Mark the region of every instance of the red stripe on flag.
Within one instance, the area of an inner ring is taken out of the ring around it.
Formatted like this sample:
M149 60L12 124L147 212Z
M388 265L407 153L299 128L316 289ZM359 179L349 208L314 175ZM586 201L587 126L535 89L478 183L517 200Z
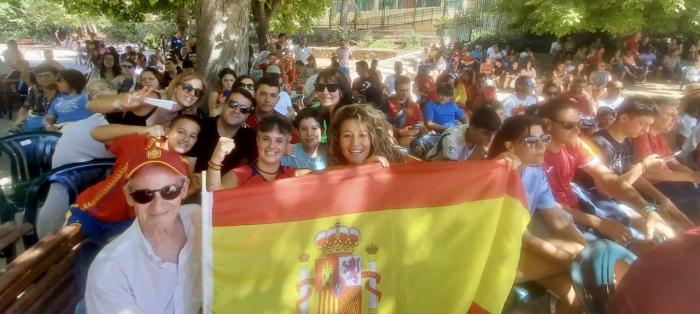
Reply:
M368 212L395 209L446 206L472 201L501 197L508 195L517 199L526 207L525 197L519 174L515 171L508 172L503 164L495 161L470 161L462 162L413 163L402 165L393 165L387 169L374 165L339 168L323 173L218 191L214 193L214 200L212 220L214 226L231 226L276 223L305 220L361 212ZM425 189L429 193L414 193Z
M467 310L467 314L490 314L490 312L484 309L474 302L473 301L468 311Z

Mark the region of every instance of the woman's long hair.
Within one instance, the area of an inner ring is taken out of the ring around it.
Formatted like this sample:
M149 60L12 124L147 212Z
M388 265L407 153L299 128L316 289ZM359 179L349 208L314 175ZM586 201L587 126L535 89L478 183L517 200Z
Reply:
M505 120L500 129L496 132L488 153L488 159L494 159L507 150L505 144L507 141L516 142L520 140L529 133L532 126L540 125L544 130L544 125L540 118L526 115L517 115L509 118Z
M370 156L373 155L386 157L392 163L403 163L406 159L405 155L397 148L394 138L391 132L392 128L391 124L386 119L384 113L374 107L370 104L352 104L340 108L336 110L332 120L328 131L329 153L329 165L346 165L348 162L343 155L339 144L340 140L340 129L343 123L347 120L354 119L358 120L360 124L364 125L369 133L371 145L370 152Z
M113 74L115 77L122 74L119 55L115 53L108 52L99 56L99 65L100 77L103 78L105 77L105 73L107 69L105 68L104 63L104 57L108 55L112 56L114 60L114 64L111 69Z

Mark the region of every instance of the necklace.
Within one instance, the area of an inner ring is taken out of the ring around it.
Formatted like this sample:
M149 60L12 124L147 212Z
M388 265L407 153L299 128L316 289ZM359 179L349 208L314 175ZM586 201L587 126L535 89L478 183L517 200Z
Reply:
M258 162L256 162L255 165L256 170L257 170L262 173L270 175L276 175L280 173L281 172L281 168L280 166L276 172L268 172L262 169L258 166Z

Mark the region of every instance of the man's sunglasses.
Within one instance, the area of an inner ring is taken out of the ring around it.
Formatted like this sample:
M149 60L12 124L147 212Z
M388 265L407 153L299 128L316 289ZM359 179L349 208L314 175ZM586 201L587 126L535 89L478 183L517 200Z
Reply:
M151 202L155 197L155 193L159 193L161 197L165 200L172 200L179 196L181 193L183 186L177 185L169 185L160 189L154 190L143 189L134 191L130 193L131 196L136 203L143 204L147 204Z
M562 125L563 128L567 130L571 130L575 128L579 128L580 129L584 127L583 121L581 120L580 120L576 122L563 121L555 120L551 120L558 123Z
M544 134L539 137L539 138L535 136L530 136L524 137L524 142L528 148L534 148L537 144L541 142L542 143L546 146L550 144L551 136L548 134Z
M194 96L199 97L200 97L202 93L202 89L196 88L194 88L191 84L187 83L181 83L182 88L186 93L194 92Z
M326 88L328 91L329 92L336 92L338 89L339 88L338 84L323 84L317 83L315 86L315 91L318 92L323 92Z
M239 111L243 114L248 114L252 111L251 108L236 101L229 101L228 100L227 105L230 109L234 109L238 108Z

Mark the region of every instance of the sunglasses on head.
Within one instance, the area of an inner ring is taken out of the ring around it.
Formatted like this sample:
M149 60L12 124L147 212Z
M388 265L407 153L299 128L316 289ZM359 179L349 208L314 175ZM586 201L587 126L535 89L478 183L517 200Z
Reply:
M200 97L202 93L202 89L196 88L195 88L189 83L181 83L182 89L186 92L188 93L193 92L196 97Z
M323 92L326 88L328 91L329 92L335 92L338 90L339 86L336 84L323 84L317 83L315 86L316 93L317 92Z
M535 136L530 136L524 137L524 142L528 148L532 148L536 146L537 144L541 142L542 143L546 146L550 143L551 137L549 134L544 134L539 137L539 138Z
M238 108L239 111L243 114L248 114L251 112L251 108L236 101L229 101L228 100L227 105L230 109L234 109Z
M134 191L130 193L131 196L136 203L142 204L146 204L151 202L155 198L155 193L159 193L161 197L165 200L172 200L179 196L181 192L183 187L179 185L169 185L159 189L155 190L143 189Z

